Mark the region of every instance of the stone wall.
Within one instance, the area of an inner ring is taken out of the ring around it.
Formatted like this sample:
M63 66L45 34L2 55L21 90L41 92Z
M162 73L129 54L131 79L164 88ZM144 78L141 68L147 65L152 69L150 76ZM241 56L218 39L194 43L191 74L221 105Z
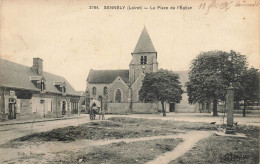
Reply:
M135 113L157 113L158 111L158 104L156 103L133 103L132 108L132 112Z
M162 111L162 108L161 103L147 103L137 102L132 104L132 113L146 114L157 113ZM114 114L122 114L131 113L130 108L130 103L107 103L107 113ZM165 105L166 112L169 112L169 106L166 102Z
M129 107L130 103L107 103L107 113L116 114L125 114L130 112L130 111Z
M124 83L120 77L117 77L113 83L109 86L108 91L108 102L115 102L115 96L117 89L120 89L121 91L121 102L128 102L129 96L129 87Z

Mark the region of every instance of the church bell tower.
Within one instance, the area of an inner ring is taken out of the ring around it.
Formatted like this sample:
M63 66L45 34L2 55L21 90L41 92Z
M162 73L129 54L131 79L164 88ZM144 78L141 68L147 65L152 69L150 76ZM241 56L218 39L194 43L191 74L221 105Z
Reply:
M145 27L144 27L142 32L137 43L135 48L133 52L131 53L132 57L131 63L129 65L129 80L131 85L133 84L140 75L140 74L144 73L148 73L155 72L158 70L157 53L154 47L150 37Z

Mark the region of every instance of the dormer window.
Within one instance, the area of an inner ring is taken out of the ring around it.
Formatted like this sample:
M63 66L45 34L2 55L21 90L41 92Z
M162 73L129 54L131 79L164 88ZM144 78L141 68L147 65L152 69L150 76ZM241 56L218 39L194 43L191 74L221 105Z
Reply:
M36 87L39 88L41 91L42 93L46 88L46 86L45 81L41 80L41 82L40 80L38 84L38 82L36 83L40 86Z
M45 81L44 77L40 76L30 76L30 81L34 84L36 88L40 89L41 93L42 91L43 93L46 88L46 84L45 83L46 79Z
M143 64L147 64L147 56L141 56L140 63Z
M62 93L66 93L66 87L64 85L62 88Z
M66 83L64 82L54 82L55 87L62 93L66 93Z
M56 86L57 89L62 93L66 93L66 87L64 86Z

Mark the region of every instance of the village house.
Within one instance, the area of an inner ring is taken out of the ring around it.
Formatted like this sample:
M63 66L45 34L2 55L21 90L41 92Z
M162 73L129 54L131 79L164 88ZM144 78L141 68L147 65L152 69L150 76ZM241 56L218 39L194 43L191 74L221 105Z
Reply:
M131 54L132 55L132 59L129 65L129 70L95 70L91 69L88 76L87 81L87 90L89 93L90 99L94 99L99 100L108 113L154 113L158 111L162 110L161 103L145 103L140 101L138 93L142 85L142 81L147 73L156 72L158 69L158 64L157 59L158 55L156 51L149 35L145 27L144 28L134 50ZM167 112L173 112L177 110L181 110L189 112L194 110L196 106L188 104L188 99L187 92L184 92L181 103L177 104L171 103L165 103L165 108ZM186 91L185 84L188 80L188 71L180 71L175 73L180 74L180 82L182 83L184 91Z
M33 58L33 63L32 67L30 67L15 63L4 59L0 59L0 112L1 120L20 119L26 119L38 117L61 117L70 115L78 113L79 106L78 104L80 97L67 80L63 77L46 72L43 71L43 60L39 58Z

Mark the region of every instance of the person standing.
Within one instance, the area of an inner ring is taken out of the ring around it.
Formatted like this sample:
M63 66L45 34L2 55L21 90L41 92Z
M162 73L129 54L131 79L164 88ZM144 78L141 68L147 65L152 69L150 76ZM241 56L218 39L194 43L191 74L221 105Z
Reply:
M101 106L99 113L99 119L105 120L104 114L105 116L105 111ZM102 118L101 119L101 117L102 117Z
M95 120L95 117L98 109L95 103L94 105L93 103L92 107L92 111L91 116L92 114L92 120Z

